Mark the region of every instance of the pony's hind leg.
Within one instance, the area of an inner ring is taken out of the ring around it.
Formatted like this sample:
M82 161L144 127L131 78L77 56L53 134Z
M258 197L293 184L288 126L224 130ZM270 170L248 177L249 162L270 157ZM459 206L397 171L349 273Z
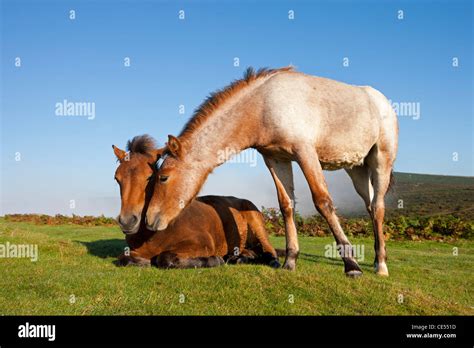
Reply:
M362 165L364 166L357 166L349 169L345 169L349 175L353 183L354 187L363 200L366 208L370 216L373 225L374 237L374 249L376 254L376 258L374 263L375 267L375 271L378 272L377 262L377 255L380 253L381 245L385 252L383 235L378 234L377 225L373 211L372 204L374 197L374 190L373 186L371 182L371 171L367 164ZM387 270L385 265L385 270Z
M366 208L371 218L372 218L371 204L374 194L373 187L371 183L370 173L370 169L366 164L361 166L357 166L350 168L346 168L345 170L351 178L353 184L356 191L360 196L363 200Z
M260 244L263 251L272 255L275 257L278 257L276 251L270 242L267 230L265 229L265 225L264 218L261 212L251 203L249 207L248 211L242 212L246 218L249 229L249 234L255 236L255 238L247 238L252 240L252 244ZM248 245L247 248L252 247L252 245Z
M253 263L257 256L257 254L251 250L249 250L244 248L237 254L229 254L224 257L224 261L228 264L246 264Z
M265 163L269 169L276 187L281 212L285 223L286 241L286 257L283 268L289 270L294 270L296 267L296 263L299 253L299 247L295 222L294 217L294 187L291 161L281 161L265 156L264 157Z
M273 255L272 253L266 252L262 250L259 250L255 251L257 255L253 261L256 264L267 265L273 268L279 268L282 266L281 265L278 259L278 256ZM257 248L260 249L262 248Z
M297 160L309 185L311 191L314 204L319 213L325 218L341 251L341 257L344 263L344 269L347 276L354 277L362 275L362 271L359 266L353 255L353 251L352 246L345 234L341 226L333 205L332 200L329 194L319 159L315 150L310 147L299 150Z
M254 238L247 238L253 240L247 245L247 249L252 249L256 254L256 263L269 265L274 268L278 268L281 266L275 249L270 242L267 230L265 228L264 218L261 212L251 203L251 209L245 213L247 220L250 235L254 236Z
M185 258L181 257L175 253L171 252L163 252L158 255L154 256L151 260L151 264L159 268L170 269L175 268L179 269L190 268L207 268L220 266L224 264L224 260L219 256L199 257L189 258Z
M280 268L281 265L276 255L271 254L273 253L263 251L262 247L260 245L252 249L245 249L238 255L227 255L225 258L225 262L229 264L253 264L268 265L273 268Z
M375 147L373 152L370 153L366 161L370 168L372 183L374 190L374 194L370 207L373 220L374 233L375 237L375 249L376 255L374 263L375 272L379 275L388 276L388 269L386 263L387 258L386 253L385 242L383 230L383 226L385 210L385 204L384 199L390 185L392 174L393 161L388 154L379 150Z

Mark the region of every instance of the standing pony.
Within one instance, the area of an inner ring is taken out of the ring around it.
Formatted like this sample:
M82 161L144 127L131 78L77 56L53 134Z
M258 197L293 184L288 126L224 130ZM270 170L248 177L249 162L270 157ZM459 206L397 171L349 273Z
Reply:
M328 223L340 250L350 251L341 255L347 276L360 276L362 272L352 252L352 247L340 224L323 175L323 170L345 169L351 178L356 190L363 200L373 222L375 239L375 272L380 275L388 275L383 228L385 207L383 199L389 187L398 144L398 124L396 115L389 102L379 91L367 86L354 86L328 79L308 75L294 71L291 67L277 69L262 69L257 72L249 68L243 78L210 95L195 112L178 137L169 136L167 147L168 155L160 167L156 180L157 184L147 212L148 228L155 230L164 230L197 194L211 171L226 161L222 153L235 153L253 147L261 153L275 183L280 207L285 222L287 254L283 268L295 270L299 249L294 216L294 187L291 161L296 161L302 170L311 191L315 207Z

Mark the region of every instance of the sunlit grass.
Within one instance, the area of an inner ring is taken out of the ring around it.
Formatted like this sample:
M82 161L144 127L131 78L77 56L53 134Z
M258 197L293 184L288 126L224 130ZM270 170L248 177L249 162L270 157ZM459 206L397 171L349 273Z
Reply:
M353 244L364 245L365 257L361 264L365 275L358 279L349 279L344 276L342 260L324 257L325 246L334 242L331 237L300 237L301 253L296 273L253 265L225 266L211 269L161 270L154 268L119 268L112 263L125 245L122 233L115 227L86 227L74 225L54 226L7 222L0 218L0 243L38 244L40 258L36 263L26 259L0 258L0 315L119 315L304 315L403 315L474 314L473 288L474 278L472 267L474 259L473 242L462 240L452 244L431 241L415 242L388 242L390 278L381 278L372 273L373 241L369 238L352 238ZM272 237L274 246L284 247L284 237Z

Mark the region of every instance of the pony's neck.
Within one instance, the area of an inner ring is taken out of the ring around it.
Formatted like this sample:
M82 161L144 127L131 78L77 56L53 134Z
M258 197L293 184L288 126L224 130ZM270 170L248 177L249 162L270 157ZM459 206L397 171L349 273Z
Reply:
M260 114L253 106L248 104L252 90L257 86L251 86L228 104L216 110L190 132L185 132L179 137L184 145L186 156L194 166L200 167L205 171L210 171L228 160L231 156L256 145L258 141L258 136L259 132L256 131L259 123L258 119Z
M252 146L253 140L251 137L238 137L239 130L242 126L240 121L244 118L238 115L231 123L221 119L217 123L218 119L211 121L208 128L205 127L193 133L192 136L184 139L184 143L187 159L196 166L206 170L211 171L228 160L230 154L236 154Z

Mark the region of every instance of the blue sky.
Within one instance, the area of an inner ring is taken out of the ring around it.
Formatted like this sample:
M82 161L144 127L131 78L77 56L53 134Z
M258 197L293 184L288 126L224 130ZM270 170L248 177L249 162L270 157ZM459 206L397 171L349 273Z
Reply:
M396 171L473 176L472 2L468 1L177 1L4 1L1 8L1 88L1 214L15 212L98 214L115 215L118 211L118 189L112 178L116 165L110 145L124 146L128 138L147 132L163 143L167 135L178 133L195 108L208 93L240 77L246 67L278 67L292 64L305 73L327 77L353 84L370 85L380 90L392 101L415 103L420 107L420 117L400 116L400 143ZM261 157L256 167L240 164L224 164L210 177L203 193L231 194L252 199L258 205L277 205L273 184ZM65 99L75 102L95 102L96 114L93 120L82 117L60 117L55 114L55 105ZM329 174L329 185L342 204L351 186L343 174ZM304 202L310 196L298 170L296 176L297 195ZM124 67L124 57L130 57L131 67ZM179 10L185 10L185 20L178 19ZM453 56L458 58L459 67L452 67ZM75 10L76 18L70 21L69 10ZM289 10L294 10L294 20L287 19ZM349 58L349 67L343 67L343 57ZM185 115L179 114L179 105L185 105ZM16 57L21 58L21 67L14 66ZM240 66L234 67L234 57L239 57ZM399 9L403 11L404 19L397 19ZM70 209L70 200L76 201L76 208ZM458 153L458 161L453 161L453 152Z

